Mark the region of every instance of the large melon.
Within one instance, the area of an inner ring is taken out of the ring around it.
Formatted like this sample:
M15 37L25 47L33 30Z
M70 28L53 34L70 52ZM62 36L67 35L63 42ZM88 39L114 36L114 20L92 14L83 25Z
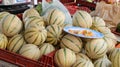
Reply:
M18 34L16 35L11 38L10 39L8 43L7 49L12 52L17 52L18 54L19 51L26 42L25 43L24 37L20 34Z
M43 20L44 19L39 17L33 16L31 16L26 20L25 25L25 29L30 27L34 25L43 26L45 25Z
M33 26L31 27L26 29L25 32L24 36L26 41L30 44L40 45L44 43L43 42L46 40L47 36L47 32L46 30L43 26L37 27Z
M40 51L42 57L42 55L46 55L54 51L55 50L54 46L48 43L46 43L42 44L42 46L40 48L41 53Z
M69 35L65 35L62 39L60 43L60 45L62 48L66 48L64 47L68 48L76 53L80 52L82 48L82 44L83 46L82 41L79 37L76 37L72 35L68 34Z
M92 59L97 59L102 57L106 54L107 50L107 44L105 40L103 39L94 39L92 40L87 42L86 46L85 44L85 49L88 56Z
M114 49L116 44L117 44L117 39L115 35L113 33L109 32L109 33L104 34L104 38L103 38L106 42L107 43L108 53Z
M51 44L56 45L60 40L60 36L62 32L62 28L60 26L53 24L55 25L50 25L46 28L47 32L47 37L46 42Z
M82 10L78 11L73 15L73 25L76 26L82 27L85 28L90 28L92 25L92 18L89 13L85 12L87 11L80 11Z
M111 53L110 51L109 58L112 63L112 67L120 67L120 48L115 48L114 51L113 49Z
M87 60L91 60L87 57L88 56L82 53L77 53L76 56L77 61L78 60L83 59L87 61Z
M106 26L105 22L102 18L98 17L94 17L93 16L92 21L93 19L91 29L93 29L102 33L110 32L110 29L107 27Z
M27 9L23 14L23 21L25 21L25 18L32 16L36 16L39 17L40 16L38 12L36 12L38 11L33 8L29 8L31 9Z
M23 26L23 25L21 21L16 15L10 14L8 15L7 16L3 18L1 22L2 22L2 30L5 35L9 37L11 37L19 33L21 30Z
M94 61L94 67L111 67L112 65L111 61L108 59L106 55L105 56Z
M58 66L59 67L70 67L74 64L76 60L76 56L74 52L66 48L61 48L63 49L58 50L55 54L54 58L55 62Z
M50 13L49 11L46 21L47 19L47 25L55 24L58 25L63 26L64 25L65 17L64 13L61 11L57 9L52 9L51 11L50 9Z
M82 54L78 60L77 58L77 60L72 67L94 67L94 66L91 60L86 58L85 59L86 55L84 58L84 54L82 57Z
M25 44L27 45L23 45L23 46L20 50L19 54L23 56L34 60L38 60L40 57L40 51L38 47L36 45L32 44Z
M8 42L8 40L6 36L5 35L0 33L0 48L2 49L6 49Z

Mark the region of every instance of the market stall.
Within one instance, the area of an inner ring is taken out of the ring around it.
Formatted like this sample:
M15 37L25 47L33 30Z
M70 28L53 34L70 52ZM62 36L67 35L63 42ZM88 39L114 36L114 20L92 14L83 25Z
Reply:
M105 0L94 0L96 1L90 0L37 0L14 0L9 2L9 0L0 0L1 4L0 5L0 67L120 67L120 56L120 23L120 5L119 1Z

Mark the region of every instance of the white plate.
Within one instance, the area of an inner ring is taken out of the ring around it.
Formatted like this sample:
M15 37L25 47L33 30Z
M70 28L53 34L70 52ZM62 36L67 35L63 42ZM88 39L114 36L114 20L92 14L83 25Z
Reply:
M88 29L89 28L84 28L72 26L68 26L64 28L64 31L70 34L74 35L78 37L89 38L103 38L105 36L103 34L94 30ZM82 34L73 34L68 31L71 30L80 30L78 31L86 30L90 31L95 35L91 36L86 36Z

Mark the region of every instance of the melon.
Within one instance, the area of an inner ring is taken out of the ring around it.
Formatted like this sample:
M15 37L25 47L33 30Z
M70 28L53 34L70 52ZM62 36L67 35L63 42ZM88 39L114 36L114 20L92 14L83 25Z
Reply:
M82 53L77 53L76 56L77 61L78 60L83 59L87 61L87 60L91 60L87 57L88 56Z
M63 26L64 25L65 17L64 13L61 11L57 9L51 9L49 13L48 14L46 21L47 21L47 25L55 24L61 26Z
M43 44L47 37L47 32L44 26L37 27L33 26L31 27L26 29L24 35L26 41L30 44L40 45Z
M60 40L60 36L62 32L62 28L60 26L53 24L55 25L51 25L47 26L46 31L47 29L47 37L46 42L49 43L53 45L57 45Z
M48 43L46 43L42 44L42 46L40 48L41 53L40 51L42 57L42 55L46 55L54 51L55 49L53 45Z
M7 16L3 18L1 22L2 22L2 31L6 36L11 37L17 34L21 31L23 26L22 22L16 15L10 14L8 15Z
M61 48L63 49L58 50L55 54L54 58L55 62L58 66L59 67L70 67L74 64L76 60L76 56L74 52L69 49L65 48Z
M72 35L68 34L69 35L65 35L62 39L60 43L60 46L63 48L68 48L76 53L80 52L82 48L83 42L82 44L82 40L78 37L76 37Z
M32 8L28 9L23 13L23 20L24 22L26 17L35 16L39 17L40 16L36 9Z
M106 55L105 56L94 61L94 67L111 67L112 65L111 61L108 59Z
M25 29L31 27L33 25L44 26L44 23L43 18L38 17L34 16L30 16L32 17L28 17L31 19L26 20L25 25Z
M26 44L26 43L23 36L20 34L18 34L16 35L11 38L10 39L8 43L7 48L8 50L15 53L15 52L18 53L20 49L21 49L24 44Z
M32 44L25 44L27 45L22 45L24 46L20 49L19 54L27 58L33 59L34 60L38 60L40 57L40 51L38 47L36 45Z
M6 49L8 43L8 39L7 38L4 34L0 33L0 48L2 49Z
M106 56L107 48L107 44L105 40L103 39L94 39L92 40L87 42L87 44L85 46L86 54L92 59L97 59L103 57L105 54Z
M0 12L0 20L6 16L10 14L9 12Z
M76 61L72 67L94 67L93 63L91 62L93 61L87 60L83 58L84 59L80 59Z
M109 58L112 63L112 67L120 67L120 61L119 63L120 59L120 48L116 48L110 52L109 57Z
M117 44L117 39L115 35L113 33L109 32L109 33L104 34L104 38L102 38L106 41L108 50L107 53L108 53L114 49L116 44Z
M73 16L73 25L76 26L82 27L85 28L90 28L92 25L92 18L89 13L88 13L85 11L80 10L76 12Z

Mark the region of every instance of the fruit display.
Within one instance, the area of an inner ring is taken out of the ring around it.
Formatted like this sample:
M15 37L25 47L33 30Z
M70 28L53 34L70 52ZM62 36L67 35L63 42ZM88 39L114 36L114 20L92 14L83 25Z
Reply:
M8 13L4 12L6 13L5 16L0 13L0 17L1 21L0 20L1 25L0 42L0 48L11 52L16 53L27 58L32 59L36 61L40 61L39 60L42 56L47 55L52 52L55 51L56 51L54 56L53 57L56 67L102 67L100 66L105 67L103 66L109 67L113 66L114 67L119 67L119 53L120 49L119 48L115 48L116 43L117 45L117 40L115 36L111 31L106 25L105 21L102 18L98 17L92 17L88 12L80 10L75 13L72 18L73 20L73 26L78 27L89 29L96 31L104 35L104 37L102 38L88 38L76 36L73 35L64 31L65 26L66 27L64 22L66 17L65 16L60 10L53 8L53 9L49 11L48 15L46 15L46 19L44 16L40 16L36 9L32 8L30 8L24 12L22 17L23 19L21 20L15 15ZM77 34L82 34L86 36L86 37L93 36L95 34L88 30L78 31L80 30L69 30L69 32Z

